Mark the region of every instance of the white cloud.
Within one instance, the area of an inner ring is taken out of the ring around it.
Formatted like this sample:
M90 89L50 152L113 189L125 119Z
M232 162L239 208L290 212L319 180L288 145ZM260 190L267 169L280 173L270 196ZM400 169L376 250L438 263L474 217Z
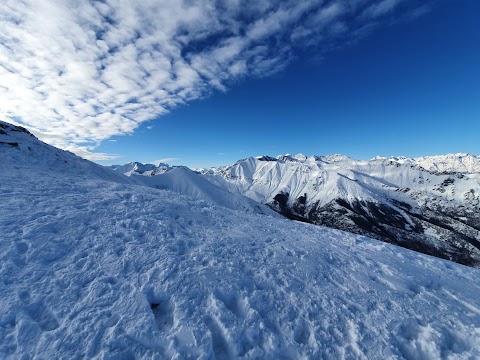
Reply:
M386 14L394 10L395 7L398 6L401 1L402 0L383 0L381 1L373 4L367 8L366 9L363 14L366 17L375 18Z
M0 4L0 118L26 126L43 140L91 159L105 159L111 155L92 153L99 143L115 135L132 133L139 125L189 101L209 95L213 90L225 91L231 83L246 77L268 76L284 68L298 47L317 46L320 52L331 43L346 40L404 3L418 2L418 0L352 0L348 2L337 0L326 1L320 0L252 0L219 2L212 0L143 0L68 1L64 0L3 0Z
M77 155L84 158L87 158L93 161L99 161L112 160L124 157L120 155L102 153L96 152L92 152L93 148L91 147L77 146L69 146L69 145L65 147L65 149L66 150L73 152Z

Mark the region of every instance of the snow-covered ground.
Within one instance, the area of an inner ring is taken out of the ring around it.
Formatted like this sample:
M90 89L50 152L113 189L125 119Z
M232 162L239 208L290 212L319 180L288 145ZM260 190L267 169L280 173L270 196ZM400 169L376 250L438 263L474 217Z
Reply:
M138 357L179 358L312 358L316 357L381 359L392 357L412 359L467 358L480 355L480 300L479 271L405 250L376 241L342 232L265 216L243 213L192 200L173 193L139 186L94 180L81 180L61 174L30 176L20 169L11 169L9 176L1 175L2 205L0 212L1 244L1 291L0 357L77 358L81 357L128 358Z
M83 167L84 176L67 164L78 161L74 155L62 152L42 153L42 160L28 148L36 139L22 138L18 146L0 145L0 230L0 358L15 359L41 358L160 359L353 359L439 359L472 359L480 357L480 297L479 270L413 252L361 236L275 217L234 210L167 191L134 184L107 171L94 176L95 172ZM54 158L62 157L62 168Z

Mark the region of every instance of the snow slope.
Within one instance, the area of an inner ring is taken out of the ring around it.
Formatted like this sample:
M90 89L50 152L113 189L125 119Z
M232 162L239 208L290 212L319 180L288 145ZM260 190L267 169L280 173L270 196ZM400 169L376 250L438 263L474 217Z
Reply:
M30 172L39 172L38 176L43 176L45 171L51 171L68 172L84 179L92 178L97 179L110 180L125 183L132 183L132 181L126 177L105 167L93 163L75 155L68 151L64 151L42 142L24 128L0 121L0 153L3 159L0 159L1 171L10 172L10 166L26 168L30 168Z
M190 197L194 199L207 201L228 208L241 210L261 214L268 214L274 216L279 216L275 212L268 207L236 192L232 193L214 184L207 180L202 176L185 167L171 167L165 164L156 165L150 164L143 164L136 162L120 166L114 166L111 168L128 176L137 183L160 189L170 190Z
M282 155L275 158L267 156L243 159L230 166L201 170L202 174L213 183L230 191L239 193L266 204L289 217L366 235L422 252L454 260L469 265L480 266L480 173L465 174L460 172L448 174L427 171L411 159L403 158L376 158L369 161L357 161L341 155L313 156L297 155Z
M75 167L71 171L48 163L17 162L11 151L3 146L0 150L1 227L0 263L0 358L11 359L27 358L178 359L352 359L471 359L480 357L480 299L479 270L423 255L370 239L336 230L218 207L205 201L196 201L175 193L126 183L121 181L79 176Z

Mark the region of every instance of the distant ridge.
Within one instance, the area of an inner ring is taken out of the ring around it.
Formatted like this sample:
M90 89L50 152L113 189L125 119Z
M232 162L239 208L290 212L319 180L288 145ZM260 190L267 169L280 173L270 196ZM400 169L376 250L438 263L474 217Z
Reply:
M355 160L343 155L309 156L302 154L287 154L274 157L264 155L241 160L232 165L214 168L197 170L217 185L233 192L237 192L269 206L288 217L366 235L418 251L474 266L480 266L480 158L469 154L454 154L416 158L400 157L376 157L367 161Z

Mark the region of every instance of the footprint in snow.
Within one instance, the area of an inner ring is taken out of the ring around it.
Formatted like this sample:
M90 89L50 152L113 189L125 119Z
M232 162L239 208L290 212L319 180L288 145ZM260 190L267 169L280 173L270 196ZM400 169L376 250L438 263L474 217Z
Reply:
M56 330L59 326L58 322L50 311L45 306L42 301L32 303L28 303L31 301L30 295L27 291L23 291L18 294L20 299L25 305L25 311L30 318L37 323L41 330L46 332Z
M17 242L16 244L17 252L22 255L24 254L28 251L29 247L27 243L23 242Z
M237 317L242 319L246 317L249 309L248 298L242 296L235 293L218 291L215 294L217 299L221 301L227 309L231 312Z
M169 330L173 327L174 319L174 305L171 301L167 299L168 300L163 300L152 302L150 303L150 307L155 319L158 328L161 332L165 332Z

